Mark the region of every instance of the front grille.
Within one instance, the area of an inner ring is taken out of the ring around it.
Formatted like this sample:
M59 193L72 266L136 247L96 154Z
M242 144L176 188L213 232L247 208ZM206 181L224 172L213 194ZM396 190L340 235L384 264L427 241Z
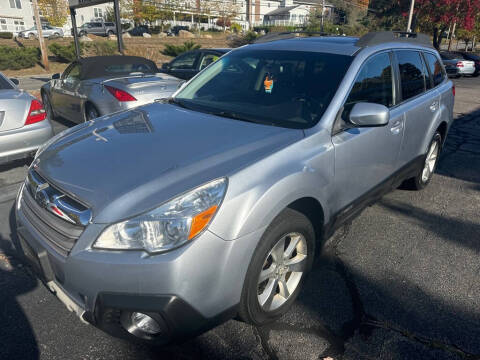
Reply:
M54 203L50 202L49 194L35 198L36 193L32 191L31 176L29 176L26 181L26 185L23 190L20 205L23 213L26 219L53 249L54 248L60 255L67 256L86 227L78 223L74 223L74 220L68 221L66 219L56 215L56 211L62 212L61 208L56 207L59 197L63 198L61 204L68 204L68 207L71 211L75 206L83 211L87 211L84 206L55 189ZM37 173L31 170L31 174L37 179L41 179ZM50 211L53 207L55 211Z

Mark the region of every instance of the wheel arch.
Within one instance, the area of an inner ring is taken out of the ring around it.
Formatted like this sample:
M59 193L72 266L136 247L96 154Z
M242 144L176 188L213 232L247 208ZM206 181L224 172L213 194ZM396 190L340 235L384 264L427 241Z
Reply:
M320 202L314 197L307 196L298 199L289 204L286 208L289 208L297 211L303 214L311 222L315 232L315 236L316 240L321 240L323 236L323 232L325 224L325 219L324 210Z

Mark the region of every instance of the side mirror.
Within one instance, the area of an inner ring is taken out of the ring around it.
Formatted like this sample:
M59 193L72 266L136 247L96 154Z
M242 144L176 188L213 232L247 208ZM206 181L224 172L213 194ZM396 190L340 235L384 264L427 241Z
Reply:
M161 70L169 70L170 68L170 64L168 63L163 63L161 68L163 69Z
M54 80L56 79L60 79L60 74L58 73L54 73L56 74L53 74L51 78Z
M389 111L387 107L383 105L372 103L356 103L353 107L350 113L349 118L350 122L354 125L360 127L375 127L384 126L389 123Z
M19 84L19 80L15 78L10 78L10 81L16 85L18 86Z

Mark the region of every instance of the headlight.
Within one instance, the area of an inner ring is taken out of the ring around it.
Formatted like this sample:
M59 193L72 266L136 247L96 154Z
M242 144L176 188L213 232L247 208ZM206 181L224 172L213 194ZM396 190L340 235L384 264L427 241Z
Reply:
M166 251L180 246L195 238L199 234L206 229L216 213L224 197L227 186L227 179L221 178L210 182L172 200L149 212L126 221L114 224L105 229L94 244L94 248L119 250L124 249L143 249L150 253Z

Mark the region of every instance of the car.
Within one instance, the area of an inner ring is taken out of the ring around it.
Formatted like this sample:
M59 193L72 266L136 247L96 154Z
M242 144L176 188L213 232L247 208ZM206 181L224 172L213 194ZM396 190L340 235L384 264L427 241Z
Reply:
M468 75L472 75L476 72L475 63L474 61L468 60L461 55L457 53L449 52L441 52L440 54L443 62L445 65L447 64L451 66L455 66L458 70L458 74L461 76Z
M54 27L50 25L46 24L42 24L42 36L47 38L48 37L63 37L64 35L63 29L59 27ZM25 38L32 39L38 38L38 32L36 27L35 26L31 28L30 29L19 32L17 36L21 38Z
M81 58L71 63L62 74L54 74L51 81L42 86L41 91L43 102L50 118L59 116L78 123L94 119L100 116L148 103L171 95L181 84L180 80L166 74L161 74L153 61L141 57L131 56L114 56L100 56Z
M163 63L160 71L171 75L180 79L189 80L199 72L231 50L227 48L216 48L214 49L198 49L189 51L182 54L167 63Z
M116 34L116 25L112 22L107 22L96 21L92 22L88 22L77 28L77 33L79 37L88 35L86 34L91 34L99 36L110 36ZM71 34L73 37L73 27L71 30Z
M53 130L46 113L41 102L26 92L17 88L18 82L16 79L9 79L0 72L0 164L4 164L11 161L30 157L32 158L39 147L53 136Z
M135 27L127 32L132 36L143 36L144 33L151 34L151 32L148 27L149 26L144 25L140 25L136 27Z
M176 25L172 27L171 27L167 34L168 34L171 36L178 36L180 31L180 30L189 31L190 29L188 26Z
M473 61L475 62L475 71L473 74L474 77L476 77L480 75L480 56L470 52L457 52L457 54L466 60Z
M181 87L171 98L105 117L67 130L39 149L15 203L19 253L66 306L83 320L113 335L160 345L197 334L233 317L260 326L274 321L288 311L298 294L317 253L336 228L352 220L361 210L401 184L420 191L431 182L440 153L453 120L454 88L444 70L438 53L430 44L429 37L411 33L377 33L358 38L340 36L275 38L232 50Z

